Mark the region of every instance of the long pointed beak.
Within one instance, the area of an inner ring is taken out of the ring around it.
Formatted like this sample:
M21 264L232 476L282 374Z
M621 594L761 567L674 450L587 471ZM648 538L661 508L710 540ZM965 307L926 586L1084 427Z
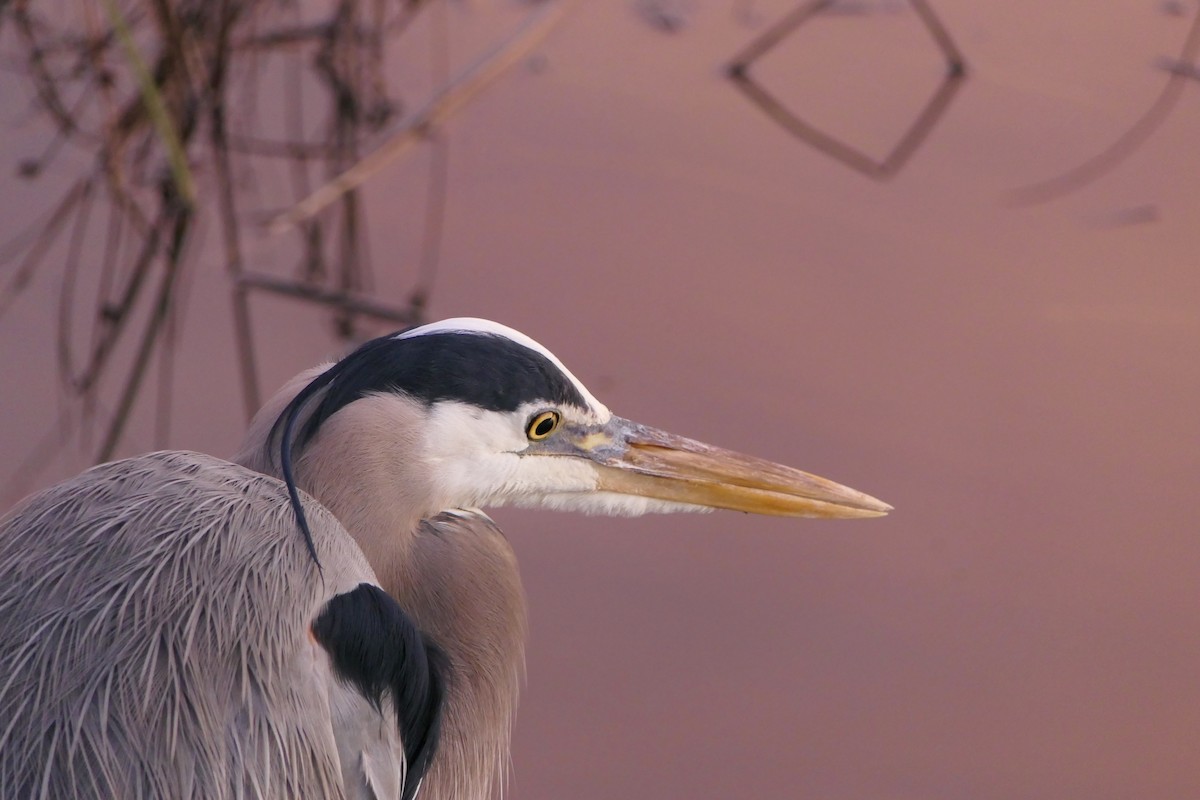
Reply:
M859 518L883 516L893 507L866 494L818 476L760 458L734 452L615 417L600 430L581 437L574 441L579 453L597 464L600 490L707 507L779 516L830 518Z

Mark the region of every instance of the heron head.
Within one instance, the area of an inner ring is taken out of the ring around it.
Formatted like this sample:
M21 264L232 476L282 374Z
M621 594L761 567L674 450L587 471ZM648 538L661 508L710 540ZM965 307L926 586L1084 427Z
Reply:
M370 413L403 420L408 444L403 455L428 483L436 511L446 508L516 505L621 515L718 509L797 517L852 518L885 515L892 507L863 493L796 469L692 440L613 415L548 349L518 331L484 320L459 317L370 341L311 381L294 398L277 422L285 477L289 476L292 447L304 448L334 418L367 397L379 403Z

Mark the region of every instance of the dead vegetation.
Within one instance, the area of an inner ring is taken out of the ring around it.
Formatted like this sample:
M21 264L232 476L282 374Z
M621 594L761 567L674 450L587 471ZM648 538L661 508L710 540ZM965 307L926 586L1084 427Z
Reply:
M250 295L268 293L326 307L336 336L349 341L360 337L365 319L383 320L395 327L420 321L436 272L446 187L446 143L435 127L509 67L547 32L564 3L534 9L525 27L454 80L448 72L445 4L424 0L334 0L315 4L291 0L0 0L0 55L28 88L29 110L54 132L39 153L22 156L17 173L24 181L43 181L57 196L40 220L0 243L0 318L20 297L40 269L62 274L55 331L58 374L70 407L20 474L34 471L70 438L62 432L82 421L90 461L111 459L127 428L136 399L157 379L155 437L158 446L168 442L171 384L177 325L201 237L207 253L217 248L228 278L244 409L249 416L260 404ZM432 148L424 218L412 224L422 245L408 297L397 304L374 295L361 182L392 157L418 141ZM389 81L385 57L420 14L433 14L421 52L430 54L430 73L442 88L409 111ZM249 269L246 242L271 222L292 268L270 271ZM266 98L280 111L262 113Z

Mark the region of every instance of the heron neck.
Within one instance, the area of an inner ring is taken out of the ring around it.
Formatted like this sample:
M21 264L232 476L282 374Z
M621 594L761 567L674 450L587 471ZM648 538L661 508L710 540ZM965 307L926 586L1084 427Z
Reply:
M381 585L399 601L421 628L445 650L451 663L439 750L420 790L423 800L486 800L500 795L509 763L511 730L524 673L524 645L526 637L526 610L515 554L493 521L481 513L450 511L421 523L410 552L410 558L379 574Z
M404 414L383 414L372 404L404 402L393 397L360 399L330 418L296 463L297 485L332 512L357 542L382 586L447 654L450 664L439 751L419 791L422 800L489 800L500 793L509 761L510 733L524 668L525 604L515 557L505 537L487 516L477 512L443 511L419 468L419 430L405 428ZM251 469L280 477L264 446L271 425L286 403L287 387L282 402L273 399L253 421L245 443L234 460Z

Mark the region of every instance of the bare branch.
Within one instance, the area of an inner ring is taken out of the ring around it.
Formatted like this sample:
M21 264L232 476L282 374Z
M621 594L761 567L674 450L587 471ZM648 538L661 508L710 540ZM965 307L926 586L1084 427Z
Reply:
M411 325L418 320L413 310L398 308L375 300L369 297L351 292L324 289L307 283L300 283L260 273L243 272L239 278L239 284L244 287L262 290L358 314L401 325Z
M1010 197L1012 204L1020 206L1037 204L1053 200L1080 189L1111 171L1140 147L1161 125L1177 104L1191 76L1189 71L1177 67L1170 70L1164 87L1147 110L1107 148L1060 175L1013 191ZM1200 9L1198 9L1175 65L1194 65L1200 50Z
M474 64L446 86L422 108L406 119L386 143L287 211L268 221L268 230L279 233L315 215L347 192L358 187L429 134L433 128L443 122L491 85L542 41L559 21L570 4L570 0L563 0L533 13L515 34Z

